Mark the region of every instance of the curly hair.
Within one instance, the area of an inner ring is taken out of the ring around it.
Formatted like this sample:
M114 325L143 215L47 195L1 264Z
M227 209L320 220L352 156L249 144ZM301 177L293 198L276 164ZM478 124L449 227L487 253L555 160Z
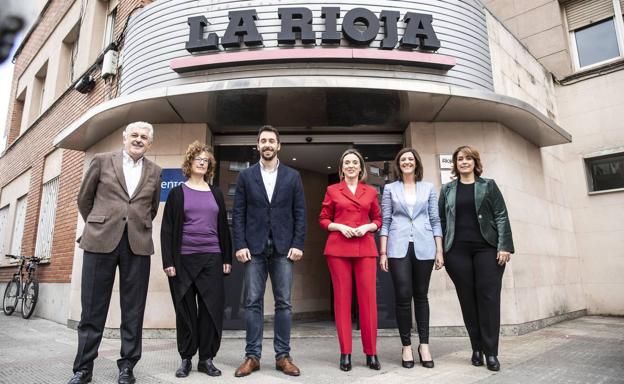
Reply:
M463 152L464 156L471 157L474 161L474 172L475 176L479 177L483 171L483 167L478 150L470 145L464 145L457 148L453 153L452 157L452 161L453 165L452 172L455 176L459 176L459 172L457 164L457 160L459 152Z
M423 165L420 157L417 151L413 148L402 148L397 154L394 160L394 164L393 175L396 180L403 180L403 173L400 167L400 158L406 153L410 153L414 156L415 162L415 169L414 171L415 181L422 181L424 172Z
M340 180L344 180L343 163L344 159L347 155L352 154L356 156L359 160L361 168L358 177L359 181L365 181L367 178L367 172L364 159L360 152L356 149L350 148L343 152L340 158L339 163L339 168L338 168Z
M195 157L199 156L203 152L208 153L208 158L207 171L205 175L204 174L204 179L206 182L210 182L214 175L216 167L216 162L213 151L212 147L202 143L196 140L188 146L185 154L184 159L182 166L182 171L186 178L190 178L192 171L192 163Z

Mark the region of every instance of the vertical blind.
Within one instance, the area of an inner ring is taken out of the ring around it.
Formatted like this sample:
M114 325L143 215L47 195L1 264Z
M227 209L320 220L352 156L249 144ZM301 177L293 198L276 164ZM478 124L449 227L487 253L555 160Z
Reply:
M571 0L564 3L565 11L569 30L573 31L611 17L614 15L613 2L612 0ZM624 0L619 0L621 4L624 4Z

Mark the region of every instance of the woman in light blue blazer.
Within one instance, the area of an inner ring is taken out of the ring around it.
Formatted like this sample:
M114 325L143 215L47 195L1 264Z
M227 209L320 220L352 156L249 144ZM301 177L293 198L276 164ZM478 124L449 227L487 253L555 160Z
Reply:
M396 181L385 186L382 199L382 227L380 233L380 265L383 270L391 273L395 292L395 312L402 345L402 366L410 369L415 365L411 345L411 328L412 324L411 303L413 299L420 344L418 350L420 364L427 368L434 368L434 363L428 346L429 328L429 317L428 290L433 267L439 269L444 265L443 256L442 232L438 210L437 194L432 183L422 181L423 175L423 164L415 148L403 148L397 155L394 161L394 170Z

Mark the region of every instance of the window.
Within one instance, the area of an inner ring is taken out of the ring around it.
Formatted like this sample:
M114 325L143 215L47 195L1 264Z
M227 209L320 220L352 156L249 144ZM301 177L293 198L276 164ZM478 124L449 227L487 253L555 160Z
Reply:
M236 183L230 183L228 186L228 196L234 196L236 191Z
M45 98L46 94L45 89L45 84L46 78L48 74L48 63L47 61L35 76L35 88L38 92L38 94L33 94L33 105L38 106L34 109L37 113L37 117L42 114L45 109Z
M589 188L589 192L594 192L624 188L624 152L620 152L612 154L586 158L585 161L587 172Z
M369 170L371 175L379 176L381 175L381 171L380 168L374 166L370 166Z
M59 185L59 177L55 177L43 185L40 210L36 244L35 251L36 256L44 258L50 258L54 231L55 217Z
M622 16L622 7L624 0L568 0L564 5L568 27L570 34L571 48L574 58L575 68L582 69L623 57L624 53L624 24Z
M46 107L45 103L46 97L46 89L45 91L48 65L47 60L36 73L32 83L32 89L29 97L27 93L26 101L28 110L28 119L25 125L22 126L21 134L39 117Z
M79 38L80 24L76 23L74 26L63 40L62 55L59 66L59 81L57 81L56 97L60 96L69 87L79 74L77 73L76 66L78 58Z
M3 255L21 252L21 246L24 228L26 213L27 197L30 185L30 168L1 188L0 195L1 218L0 229L0 249ZM9 261L0 257L0 264L4 264Z
M25 101L26 100L27 88L24 88L23 90L17 97L14 104L14 121L11 127L18 126L21 133L24 130L27 124L26 117L24 113ZM8 136L8 128L5 132Z
M0 255L5 255L5 243L7 226L9 210L9 205L6 206L0 209Z
M23 234L25 223L27 203L27 194L17 200L16 207L14 224L12 237L11 242L11 246L9 254L17 255L21 255L21 250Z
M229 170L232 171L239 172L249 167L249 162L237 162L233 161L229 163Z
M117 13L117 8L115 4L115 7L107 13L106 25L104 39L103 49L105 49L114 41L114 37L115 25ZM109 5L109 9L112 3L112 1Z

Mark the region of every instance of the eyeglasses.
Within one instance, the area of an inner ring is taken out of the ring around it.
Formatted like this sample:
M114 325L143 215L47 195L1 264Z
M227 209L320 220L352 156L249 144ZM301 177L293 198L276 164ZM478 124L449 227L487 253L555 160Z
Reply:
M204 163L209 164L210 160L211 159L199 157L195 157L193 160L199 163Z

